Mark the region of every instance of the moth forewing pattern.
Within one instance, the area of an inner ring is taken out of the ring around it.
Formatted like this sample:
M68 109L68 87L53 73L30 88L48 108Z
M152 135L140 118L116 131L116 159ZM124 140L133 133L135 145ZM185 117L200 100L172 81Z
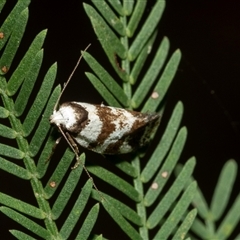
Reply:
M58 110L53 113L50 118L50 122L54 124L81 146L88 149L101 154L125 154L136 150L144 146L148 143L153 132L155 132L160 122L160 116L155 113L150 114L137 112L124 109L101 105L97 105L79 102L68 102L61 105ZM70 146L75 149L75 146Z

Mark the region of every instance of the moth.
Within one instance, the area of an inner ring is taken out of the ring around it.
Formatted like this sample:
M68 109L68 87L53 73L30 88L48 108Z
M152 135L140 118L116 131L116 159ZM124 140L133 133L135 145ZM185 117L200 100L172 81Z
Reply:
M82 57L82 54L72 73L64 86L62 91L55 105L53 113L50 117L50 123L56 126L62 134L74 152L78 161L78 152L79 154L78 145L101 154L123 154L132 152L146 145L150 140L151 136L156 130L160 121L160 116L156 113L143 113L114 107L106 106L102 104L100 105L78 102L68 102L64 103L57 109L60 98L71 78L79 63Z
M97 105L79 102L68 102L62 104L59 109L54 111L50 118L50 123L54 124L65 133L67 132L76 143L85 148L101 154L123 154L132 152L144 146L149 142L151 135L156 129L159 123L160 118L158 114L154 113L151 114L138 112L112 107L101 105Z

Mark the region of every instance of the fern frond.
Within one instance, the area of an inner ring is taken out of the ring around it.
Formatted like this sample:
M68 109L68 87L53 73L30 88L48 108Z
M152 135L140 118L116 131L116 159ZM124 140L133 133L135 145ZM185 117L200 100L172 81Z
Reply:
M92 188L92 182L88 181L78 196L72 211L68 211L68 215L61 229L59 231L56 223L68 203L72 193L75 189L81 175L81 171L72 171L66 179L64 185L61 189L60 194L56 192L64 178L73 158L74 154L68 149L61 159L54 172L49 174L50 177L44 189L41 178L48 172L48 165L46 161L51 153L54 142L53 136L49 136L50 125L49 122L49 117L52 113L55 104L60 92L60 87L53 88L57 69L56 64L50 67L36 94L33 94L37 80L38 73L40 70L43 57L43 51L41 48L47 32L43 31L36 36L28 50L13 73L10 68L19 46L24 33L28 17L28 9L26 8L31 1L18 1L15 7L7 18L0 30L3 37L0 42L2 50L0 62L1 73L0 80L0 92L3 104L0 110L0 117L9 119L9 126L5 123L0 125L0 135L5 139L12 139L16 142L15 147L10 146L6 143L0 143L0 168L15 176L30 182L32 188L33 194L36 198L38 206L34 206L19 199L17 199L4 193L0 193L1 212L26 228L30 234L14 230L10 232L19 239L32 239L31 234L38 238L49 239L58 239L66 237L71 234L80 217L79 209L83 209L88 201ZM95 205L87 216L83 225L80 229L77 238L83 236L87 239L95 223L98 213L99 206ZM56 196L53 206L52 208L48 200ZM10 76L8 80L3 76L7 71ZM11 159L19 159L19 164L12 162ZM40 158L37 165L35 161L39 153ZM35 221L37 219L41 220L43 226ZM81 155L80 160L84 162L85 156ZM30 98L33 104L28 104ZM47 140L44 149L43 142Z
M197 189L197 194L193 200L193 204L197 207L198 212L198 216L195 220L191 229L198 237L206 239L229 239L233 231L240 220L240 195L237 196L227 213L226 208L229 203L234 183L236 179L237 169L237 163L233 160L229 160L224 166L220 174L217 184L216 188L215 188L210 206L209 206L204 198L200 189ZM220 220L220 223L217 222Z
M15 8L10 14L1 29L4 37L0 44L2 51L0 62L1 73L0 80L0 89L3 105L0 109L0 117L9 119L10 125L0 124L0 135L4 138L13 139L16 143L14 147L0 143L0 168L22 179L29 181L38 206L34 206L4 193L0 193L0 211L26 228L26 233L12 229L12 234L20 239L32 239L32 233L35 238L52 239L65 239L74 237L78 239L89 239L99 214L100 207L104 208L111 218L130 239L147 239L155 232L155 238L167 238L171 236L185 236L196 214L196 211L188 212L188 208L195 193L196 183L191 181L184 190L184 187L189 180L195 164L195 160L191 159L185 164L182 171L176 179L171 174L177 162L180 158L187 136L187 131L185 127L179 128L183 113L183 106L181 102L177 103L170 120L159 143L153 151L148 150L145 154L132 153L130 163L120 157L115 157L116 164L112 163L113 167L122 172L119 176L115 173L99 166L87 166L89 172L106 182L131 201L131 207L106 190L99 192L92 189L92 182L88 179L80 192L76 187L81 177L82 167L77 168L68 173L69 168L74 157L74 153L68 149L62 154L53 172L46 161L51 154L55 139L49 123L49 119L61 90L59 86L53 89L57 68L55 64L50 67L35 95L31 94L38 80L37 75L40 70L43 57L42 45L47 31L39 33L18 65L15 71L11 72L11 65L23 36L28 17L27 7L30 1L18 1ZM93 1L93 6L84 3L84 8L88 15L98 38L105 53L121 82L117 83L108 71L92 56L88 53L83 53L84 58L94 73L85 73L109 105L134 109L141 107L143 112L164 112L164 99L178 67L181 56L180 50L175 51L170 57L169 48L169 40L165 37L160 44L156 44L157 34L157 26L161 18L165 5L165 1L157 0L145 20L144 17L147 1ZM83 213L92 198L102 203L91 206L85 217ZM81 153L80 158L82 165L85 161L85 155ZM18 159L22 164L12 163L11 159ZM144 159L149 161L144 168L141 164ZM64 218L63 224L59 228L59 222L60 218ZM8 82L4 75L9 70ZM156 47L155 54L151 54L151 50ZM31 104L27 103L29 98L33 99ZM97 239L104 239L100 234ZM166 182L170 188L165 189ZM76 225L82 221L81 227ZM75 201L70 206L69 201ZM127 176L128 181L121 175Z
M156 49L153 57L151 51L154 46L157 34L156 27L162 15L165 5L165 1L156 1L149 15L145 20L141 28L140 26L147 1L123 1L122 5L120 1L93 1L94 7L84 3L84 9L89 17L94 30L107 57L112 67L122 81L121 87L98 61L88 53L83 53L84 58L96 76L90 73L85 74L104 99L111 106L124 107L135 109L143 105L142 112L163 111L163 100L177 70L181 56L179 49L169 59L169 40L165 37ZM160 223L165 222L155 239L160 236L179 235L185 236L196 214L196 210L185 218L183 217L195 193L196 184L189 185L189 190L184 190L184 186L189 180L195 165L194 158L188 161L180 177L175 180L166 194L166 198L160 197L161 190L168 181L175 166L180 157L187 136L186 127L178 131L183 113L183 107L180 101L176 106L161 140L149 158L145 168L141 167L141 157L137 155L132 157L131 166L125 162L121 165L113 165L133 178L132 186L120 177L99 166L88 167L89 172L106 182L131 199L136 205L136 211L131 209L125 204L120 202L112 196L103 194L106 199L103 204L107 212L125 233L132 239L149 239L150 229L158 229ZM125 222L124 218L138 225L140 232L133 231L129 224ZM172 205L178 197L180 197L173 210L174 214L166 217ZM167 202L168 206L159 218L152 221L152 216L158 216ZM157 188L151 187L146 191L145 183L149 182L154 177L151 186L157 186ZM155 205L150 216L146 216L147 208ZM147 71L143 73L143 65L146 69L146 62L148 66ZM171 225L172 219L176 219L175 225ZM182 220L183 222L179 228L175 228ZM91 197L98 199L96 192ZM136 221L132 220L137 216L141 218ZM132 86L137 85L135 93ZM151 57L150 65L146 61ZM166 178L162 177L164 173L168 174ZM143 75L142 81L138 78ZM115 158L119 160L120 156ZM111 206L106 203L110 202Z

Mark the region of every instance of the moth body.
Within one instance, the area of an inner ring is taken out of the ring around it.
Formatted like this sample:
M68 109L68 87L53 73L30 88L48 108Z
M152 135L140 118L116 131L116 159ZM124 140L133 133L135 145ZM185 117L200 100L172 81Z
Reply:
M155 113L150 114L137 112L113 107L77 102L68 102L61 105L58 110L53 113L50 118L50 122L61 128L64 132L68 132L71 136L79 145L83 147L101 154L122 154L131 152L145 145L149 142L151 134L155 131L160 121L160 116Z

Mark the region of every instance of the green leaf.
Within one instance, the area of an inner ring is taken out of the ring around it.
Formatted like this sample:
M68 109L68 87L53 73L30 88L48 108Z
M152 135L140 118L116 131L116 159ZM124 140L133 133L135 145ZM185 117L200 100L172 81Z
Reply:
M55 129L52 128L50 131L49 136L43 148L45 150L41 152L41 154L37 163L37 171L39 178L42 178L46 172L48 168L49 163L51 160L53 161L51 158L54 153L55 149L54 149L56 142L57 139L54 139L54 135L53 133ZM71 150L70 152L73 154L73 153ZM57 152L57 149L56 150Z
M237 172L237 166L235 162L233 161L228 161L223 168L221 173L216 187L213 196L210 209L211 209L212 216L216 222L222 215L228 203L234 183L236 178Z
M21 240L36 240L36 239L28 235L27 234L17 230L9 230L10 233L18 239Z
M41 114L45 105L47 102L49 96L50 96L56 75L56 69L57 67L55 63L52 67L50 67L44 79L40 89L34 101L32 106L29 111L23 124L24 131L26 136L28 136L31 132L35 126L35 125Z
M2 0L0 3L0 12L1 12L6 2L6 0Z
M160 141L151 157L147 163L141 174L141 180L144 182L148 182L153 176L156 172L161 163L169 150L170 146L171 146L174 139L179 128L183 113L183 106L182 102L178 102L175 107L172 114L165 131Z
M0 125L0 136L7 138L12 139L16 138L17 134L14 130L8 127L1 124Z
M43 143L44 139L45 139L48 132L50 128L49 119L49 118L53 111L55 104L60 93L60 87L56 87L52 94L50 98L43 114L43 116L35 133L30 143L30 147L29 148L32 154L32 156L35 156L38 152L41 147L41 144L38 143Z
M110 26L119 34L123 36L125 35L125 30L124 26L117 15L113 12L109 6L105 1L93 0L92 1L97 9L98 9L101 14L105 19Z
M131 199L137 202L141 201L141 197L137 191L131 185L121 178L114 174L99 166L89 166L88 169L88 171L114 187L126 195Z
M192 231L200 238L198 239L210 239L214 236L212 236L210 231L212 230L206 228L206 227L203 223L203 222L196 218L192 225L191 230Z
M148 111L152 112L156 111L157 108L166 94L167 91L175 75L178 68L179 63L181 58L181 53L178 49L172 56L165 68L162 75L159 80L154 89L154 93L155 92L160 96L157 98L149 98L142 109L143 112Z
M167 219L160 229L154 237L154 239L167 239L177 225L181 219L183 215L186 211L191 201L194 196L196 189L196 182L193 182L187 189L179 200Z
M147 225L149 229L153 229L163 218L167 211L170 211L170 209L175 200L178 198L181 192L184 188L192 173L194 169L196 161L193 157L192 159L191 159L187 162L179 175L167 192L161 200L148 219L147 224Z
M117 161L114 163L114 167L115 166L120 169L120 170L133 178L135 178L139 175L138 174L136 170L129 162L123 161ZM117 156L115 159L117 160Z
M19 19L19 17L24 9L28 6L31 1L29 0L21 0L23 1L18 1L14 8L5 20L2 26L0 31L4 34L4 38L0 41L0 51L4 46L6 42L7 42L9 37L16 25L15 25L16 23ZM5 0L3 1L1 0L1 2L0 4L4 4Z
M9 115L9 111L3 107L0 106L0 118L7 118Z
M34 233L40 237L41 237L45 239L50 239L50 236L46 229L45 229L31 220L27 218L21 214L9 208L5 207L0 207L0 211L2 212L9 217L20 224L21 225Z
M87 239L85 240L89 239L89 236L92 230L97 219L97 218L99 211L99 204L95 204L90 211L87 216L76 238L78 240L82 240Z
M87 73L85 73L88 78L94 87L94 88L98 90L99 93L107 103L111 106L117 107L121 107L121 106L117 100L115 98L101 82L98 78L96 78L93 74L89 73L85 72Z
M5 156L16 159L24 159L22 158L26 155L23 152L13 147L3 144L0 143L0 155Z
M118 14L124 16L125 13L124 12L121 2L118 0L109 0L107 1L111 4L115 11L117 11Z
M53 206L52 210L53 218L56 219L59 217L66 206L76 187L79 181L83 168L80 167L73 170L72 170L65 183ZM59 179L60 182L63 177L61 173L57 171L55 172L59 174L60 175L55 174L54 173L52 178L51 176L49 183L45 189L45 190L49 197L51 191L47 190L50 188L50 181L54 181L58 185L61 183L54 179ZM85 156L83 153L80 157L80 162L81 160L83 165L85 161ZM55 170L61 169L60 164L59 164L57 169ZM66 162L63 158L62 162ZM56 186L55 191L57 188ZM63 165L62 168L64 167Z
M149 38L155 30L158 23L162 15L163 11L165 7L165 1L159 0L158 0L152 10L147 19L143 25L140 31L133 42L128 52L128 59L131 61L135 60L137 56L138 56L144 45L145 45Z
M0 193L0 200L1 204L2 204L11 208L13 208L20 212L24 213L35 218L39 219L43 219L45 218L45 214L41 209L37 208L36 207L26 203L22 201L12 197L3 193Z
M12 96L15 94L22 83L26 75L28 74L29 70L29 66L31 66L35 58L35 56L40 50L42 46L46 36L47 31L45 30L44 30L38 34L35 38L31 45L14 72L8 82L7 88L9 97L10 96Z
M129 100L126 95L123 91L122 89L117 83L105 69L88 53L86 52L82 52L83 56L83 57L88 64L104 85L114 96L122 105L126 107L129 106ZM95 88L98 90L98 89L96 86Z
M124 11L127 16L131 14L133 9L134 3L134 1L132 0L123 0L123 5Z
M157 34L156 30L149 40L142 50L134 63L133 67L130 74L129 82L133 85L135 84L142 69L143 68L147 58L151 52L152 50L153 44L156 38ZM137 89L138 90L139 86ZM133 103L132 105L134 105Z
M62 234L63 239L68 239L68 238L76 224L80 217L83 210L87 203L91 192L92 186L92 180L91 182L90 178L84 186L75 203L68 217L64 223L60 231L61 236Z
M58 188L58 187L63 179L63 178L68 170L71 163L72 163L73 159L75 156L71 149L67 148L63 156L59 162L53 173L49 179L49 180L45 188L44 189L45 195L46 193L46 198L51 198L52 196ZM51 183L54 182L56 183L56 187L53 188L50 183ZM79 169L75 169L75 171L80 171L81 174L81 170ZM59 200L61 203L61 198ZM56 212L55 214L57 215Z
M187 135L187 131L185 127L181 128L177 136L169 153L165 161L154 180L153 181L154 184L157 185L157 189L153 188L151 188L148 190L144 199L144 202L146 206L151 206L154 202L156 200L167 181L176 164L179 159L185 143ZM162 175L166 173L167 174L167 178Z
M236 227L240 220L240 210L239 212L240 206L240 194L239 194L228 212L226 216L221 223L217 231L217 233L216 235L218 239L229 239L230 236ZM231 162L228 164L232 164Z
M35 83L37 79L38 74L42 63L43 55L43 50L41 50L36 56L30 67L30 69L23 84L15 102L15 111L17 116L21 116L26 107L33 89Z
M122 59L126 58L127 54L127 52L124 46L120 41L113 31L111 30L103 19L96 11L96 10L89 5L84 3L83 5L86 12L90 19L95 32L110 62L115 70L122 80L127 81L127 75L125 71L119 68L118 61L117 63L116 55L117 55Z
M127 34L128 37L132 37L134 35L136 28L137 28L143 14L146 6L147 2L146 0L141 0L143 1L138 1L136 2L136 6L134 8L133 14L131 16L126 30Z
M0 167L1 169L22 179L28 180L32 177L30 173L25 169L24 168L19 166L19 165L13 163L0 157Z
M152 87L153 84L159 74L166 59L169 49L170 43L169 45L169 40L165 37L160 44L160 45L149 68L148 69L141 82L133 96L132 100L132 104L134 108L138 108L140 106ZM161 90L161 94L162 96L162 92Z
M126 58L127 54L126 50L123 45L118 38L114 33L109 27L102 17L100 16L94 8L89 5L84 3L83 5L86 12L89 17L94 28L94 30L98 38L101 43L104 50L108 56L108 57L111 56L111 60L114 56L111 54L115 53L116 54L122 59ZM116 52L113 52L113 46L114 47L114 51ZM115 62L113 66L117 65L116 64Z
M102 202L105 209L109 214L112 218L124 232L128 235L130 239L139 240L137 239L142 240L142 239L137 231L125 220L118 210L116 210L114 206L113 206L109 203L106 201L104 201Z
M112 197L106 194L101 192L101 193L103 196L103 198L113 206L114 206L114 208L120 212L122 213L120 214L130 221L135 224L139 226L142 226L143 224L143 222L139 215L132 209L119 200ZM91 197L99 201L101 201L99 194L96 190L92 190L92 194Z
M204 219L208 219L209 218L209 214L210 214L208 206L202 193L200 189L198 188L197 187L196 195L194 197L193 201L193 205L197 207L198 213L198 215Z
M172 240L176 240L185 239L186 235L188 232L197 214L197 210L195 209L192 210L188 213L180 227L179 227L177 231L174 235L172 239Z
M24 9L26 10L22 11L14 27L13 31L5 49L4 50L3 54L0 60L0 73L2 74L6 74L2 70L3 67L6 67L7 71L9 70L17 50L18 50L23 34L24 33L28 18L28 9Z

